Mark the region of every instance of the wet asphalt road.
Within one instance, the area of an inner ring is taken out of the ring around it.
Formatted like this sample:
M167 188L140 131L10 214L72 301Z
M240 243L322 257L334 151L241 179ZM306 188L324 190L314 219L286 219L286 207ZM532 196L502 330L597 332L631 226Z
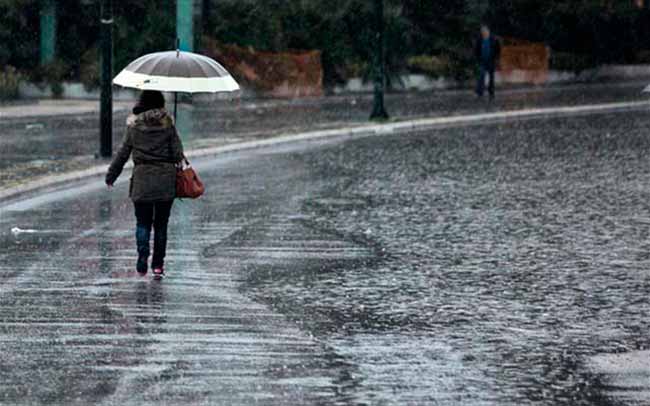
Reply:
M646 111L429 131L417 134L310 143L238 153L197 163L209 189L204 199L174 205L166 280L159 282L135 277L132 209L123 183L109 194L96 183L0 208L0 404L152 404L518 405L621 405L605 370L590 368L604 354L642 352L650 343L647 329L650 287L650 214L648 205L650 186L650 114Z

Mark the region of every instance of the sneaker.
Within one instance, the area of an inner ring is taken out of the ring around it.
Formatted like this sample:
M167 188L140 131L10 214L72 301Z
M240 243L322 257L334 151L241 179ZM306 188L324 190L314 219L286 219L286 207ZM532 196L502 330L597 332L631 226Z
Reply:
M164 273L164 269L161 267L156 267L158 268L154 268L152 272L155 278L160 279L163 277Z
M148 268L147 259L146 257L139 257L137 262L136 267L137 272L141 275L146 275L147 273Z

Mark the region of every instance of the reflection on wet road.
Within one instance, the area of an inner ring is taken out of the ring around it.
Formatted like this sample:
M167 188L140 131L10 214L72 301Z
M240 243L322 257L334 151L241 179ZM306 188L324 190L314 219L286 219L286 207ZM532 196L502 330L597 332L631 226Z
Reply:
M125 200L124 189L109 193L102 190L25 211L2 212L2 283L0 287L0 404L89 404L201 404L311 404L344 402L336 389L347 384L350 369L338 355L282 315L239 291L246 277L242 261L235 256L221 255L213 249L270 211L263 195L265 179L247 184L253 168L237 168L229 180L213 183L215 194L198 202L177 202L174 213L168 264L169 277L161 282L137 277L133 271L133 224L131 204ZM21 234L11 233L11 223L34 232ZM57 232L42 232L46 228Z
M260 404L619 405L608 354L624 352L637 361L646 354L650 285L648 275L650 218L647 205L650 182L648 119L635 112L441 130L426 133L282 147L223 156L197 165L209 188L204 200L177 203L173 212L167 278L161 283L135 277L132 209L123 186L111 193L98 189L37 206L13 206L0 216L0 345L0 404ZM36 232L11 233L13 227ZM644 377L642 366L630 372Z

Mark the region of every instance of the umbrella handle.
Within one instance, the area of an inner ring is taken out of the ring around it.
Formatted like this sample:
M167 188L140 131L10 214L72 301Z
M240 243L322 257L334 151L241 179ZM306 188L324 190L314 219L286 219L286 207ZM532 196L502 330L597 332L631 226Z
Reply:
M176 125L177 113L177 97L178 93L176 92L174 92L174 122Z
M174 92L174 123L176 123L177 115L177 92ZM176 50L177 54L176 55L178 59L180 55L180 38L177 37L176 40Z

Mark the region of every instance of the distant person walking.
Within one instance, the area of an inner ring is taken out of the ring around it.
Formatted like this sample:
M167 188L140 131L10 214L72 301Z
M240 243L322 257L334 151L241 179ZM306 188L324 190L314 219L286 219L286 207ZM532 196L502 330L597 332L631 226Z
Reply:
M144 90L141 94L139 100L133 109L133 114L127 118L127 131L122 145L109 168L105 180L110 189L121 173L126 162L132 156L134 167L128 194L134 203L136 221L136 237L138 258L136 268L137 272L144 276L147 272L150 249L150 237L152 226L154 230L154 246L151 267L155 277L162 277L164 270L164 260L166 252L168 219L176 193L176 165L184 159L183 148L172 118L165 109L165 100L161 92Z
M479 75L476 90L477 97L482 97L485 89L485 80L487 75L489 80L488 91L491 100L495 94L495 71L501 52L501 46L499 40L492 35L490 29L487 25L483 25L480 31L480 35L475 44L474 54L479 64Z

